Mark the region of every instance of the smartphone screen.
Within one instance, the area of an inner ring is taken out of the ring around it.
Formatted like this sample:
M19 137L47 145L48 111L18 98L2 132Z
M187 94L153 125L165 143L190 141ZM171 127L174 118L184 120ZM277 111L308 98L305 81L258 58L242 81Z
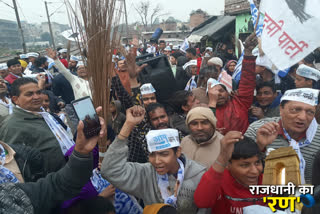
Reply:
M86 97L78 100L73 101L72 104L75 111L79 119L83 121L84 125L84 130L83 130L86 137L89 138L95 136L99 134L101 128L98 115L97 114L94 107L90 97Z

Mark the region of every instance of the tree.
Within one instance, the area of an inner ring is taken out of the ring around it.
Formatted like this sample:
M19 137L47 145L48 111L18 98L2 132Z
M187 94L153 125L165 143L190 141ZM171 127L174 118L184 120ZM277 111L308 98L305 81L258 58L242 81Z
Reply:
M160 4L158 4L152 8L152 5L150 0L145 0L141 1L137 4L134 7L140 17L142 23L146 31L147 30L150 24L150 27L152 27L157 19L159 20L159 17L164 16L169 14L167 13L160 13L164 10L163 9Z

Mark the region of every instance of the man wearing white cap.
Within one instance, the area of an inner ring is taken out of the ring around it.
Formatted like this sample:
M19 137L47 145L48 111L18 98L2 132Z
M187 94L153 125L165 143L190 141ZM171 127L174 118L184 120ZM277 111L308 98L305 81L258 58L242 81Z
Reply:
M4 79L8 74L8 67L6 63L1 63L0 66L0 76Z
M303 64L301 64L296 71L296 75L295 82L296 88L316 88L316 82L319 81L320 77L320 71L316 69Z
M59 59L56 54L56 52L51 49L47 49L47 53L49 57L53 59L56 67L59 71L69 82L72 87L74 93L75 99L78 99L87 96L92 96L87 73L86 69L83 63L78 62L78 66L77 73L78 71L78 76L74 75L68 70L65 67Z
M273 64L266 55L261 56L259 55L258 54L256 61L256 73L260 75L261 81L265 82L274 81L274 78L275 76L273 72L272 67Z
M156 203L165 203L176 207L179 213L183 213L187 214L196 213L198 210L194 203L193 194L206 168L187 158L181 153L178 131L174 129L153 130L147 133L147 137L148 149L150 153L149 158L149 163L142 164L136 163L128 163L126 153L128 152L127 139L134 127L144 119L144 109L138 106L135 106L127 110L126 117L126 121L117 137L109 148L101 166L101 175L116 187L143 200L144 204L148 205Z
M206 47L205 52L204 53L205 57L212 57L213 55L213 48L211 47Z
M67 68L68 68L67 53L67 49L63 48L57 48L58 54L58 56L62 64Z
M245 134L256 141L261 151L271 148L276 149L282 147L292 146L296 152L300 160L300 166L301 182L302 184L306 183L311 184L311 177L312 165L316 152L320 150L320 127L315 119L316 106L318 103L319 90L304 88L287 90L281 99L280 110L280 117L268 118L257 121L251 124Z
M198 80L197 71L198 67L197 66L197 60L190 60L190 61L186 63L183 67L187 74L190 78L186 85L184 90L188 91L192 91L195 88L197 88L197 78Z
M223 61L218 57L212 57L208 62L208 68L213 75L212 78L213 78L224 84L227 88L230 93L232 90L232 78L223 68ZM216 70L211 68L213 65L216 69ZM217 70L218 71L217 73L213 72Z
M77 66L77 62L78 64L79 58L76 56L72 55L70 58L69 63L68 62L69 67L68 67L71 72L76 72Z
M35 52L30 52L26 54L26 55L28 59L29 65L28 63L27 69L31 70L31 72L34 68L34 65L35 61L39 56L39 54Z
M164 49L163 53L169 57L170 57L170 56L172 49L171 50L170 46L168 46Z
M140 87L141 97L141 101L142 101L141 105L142 105L146 108L149 104L158 102L157 101L155 91L156 93L156 91L152 85L151 83L145 83Z
M67 49L63 48L59 50L58 50L60 58L66 59L67 57Z
M147 116L146 114L144 119L139 125L134 128L129 137L128 142L129 149L128 156L128 161L132 162L136 162L143 163L147 162L147 155L145 154L148 154L145 148L146 146L146 133L152 129L152 125L149 121ZM155 93L156 91L152 85L151 83L145 83L147 84L143 84L140 88L141 96L141 104L146 110L150 104L154 104L157 102ZM139 142L139 144L136 143Z
M173 43L169 43L169 46L172 51L173 49Z

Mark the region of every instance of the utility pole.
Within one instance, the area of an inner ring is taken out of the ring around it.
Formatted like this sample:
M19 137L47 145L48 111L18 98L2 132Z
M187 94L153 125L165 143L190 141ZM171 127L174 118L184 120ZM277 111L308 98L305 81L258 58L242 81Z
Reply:
M48 21L49 28L51 37L52 44L54 49L56 49L55 46L53 34L51 26L50 18L47 5L47 1L45 1L46 12Z
M18 25L19 30L20 30L22 41L23 52L25 53L27 52L26 47L26 46L23 33L23 29L22 29L20 20L17 7L16 2L17 1L13 0L13 3L16 17Z
M123 0L124 4L125 16L126 25L127 35L127 39L129 39L129 29L128 24L127 13L126 6L126 2L127 1Z

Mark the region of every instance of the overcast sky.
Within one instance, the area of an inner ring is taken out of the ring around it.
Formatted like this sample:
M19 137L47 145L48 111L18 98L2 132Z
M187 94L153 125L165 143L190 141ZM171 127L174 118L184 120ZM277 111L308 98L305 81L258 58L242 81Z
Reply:
M182 21L188 21L190 12L193 10L201 9L205 11L210 15L216 15L221 14L221 12L224 8L224 0L150 0L154 6L158 3L162 6L164 13L168 13L169 15L162 18L167 18L168 16L172 16ZM39 23L47 21L44 0L16 0L20 17L21 20L26 21L30 23ZM63 4L64 0L47 0L53 3L48 4L49 10L49 14L54 13L51 17L51 21L54 21L59 23L68 24L68 20L66 10ZM12 0L0 0L0 19L16 20L15 14L13 9L5 4L12 6ZM131 23L138 21L140 21L140 17L136 12L134 8L134 4L138 4L139 0L126 0L128 15L128 22Z

